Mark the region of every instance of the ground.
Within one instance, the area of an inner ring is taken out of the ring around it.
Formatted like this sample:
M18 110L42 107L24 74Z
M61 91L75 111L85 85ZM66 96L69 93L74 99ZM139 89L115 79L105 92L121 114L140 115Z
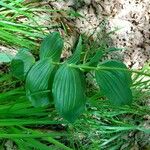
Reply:
M102 28L104 29L105 33L109 33L110 31L115 30L110 36L110 45L125 49L126 50L108 55L107 58L115 58L123 60L127 65L128 67L136 69L142 68L144 64L150 61L150 0L80 0L52 1L47 1L35 3L33 5L45 6L45 7L50 9L65 10L73 10L77 12L78 17L70 17L64 12L47 13L42 11L39 11L35 13L34 19L38 21L38 23L42 25L49 26L55 24L59 24L61 28L53 29L45 28L45 32L50 32L54 30L59 30L61 34L65 37L65 50L62 56L64 59L70 55L70 48L73 44L80 33L89 36L93 33L93 38L99 38L97 33L101 33ZM116 113L111 107L111 109L107 108L102 111L101 108L93 107L94 113L95 114L91 114L91 118L87 118L89 125L85 123L82 127L94 127L88 130L94 130L89 133L94 136L93 137L92 141L95 137L95 143L100 141L96 140L100 133L98 133L100 124L99 122L103 122L103 117L108 117L104 121L107 126L110 122L117 126L117 121L123 123L119 120L121 117L117 115L113 118L109 112ZM148 150L150 146L149 147L150 136L138 130L133 132L129 130L129 133L121 136L122 140L127 141L126 144L122 144L121 148L122 150L127 149L130 145L132 148L132 150L136 150L144 147ZM145 127L148 131L150 127L150 118L149 114L145 115L139 114L136 116L133 111L137 110L134 108L126 112L126 118L122 121L126 124L126 120L131 120L128 122L132 124L139 127ZM0 52L10 53L14 55L17 51L18 47L1 44L0 47ZM85 141L85 145L90 146L86 143L91 142L85 135L90 132L87 131L82 139L82 131L83 131L79 124L77 124L77 132L73 132L76 134L81 134L81 143L82 145ZM149 106L149 98L147 95L144 99L144 102L146 98L146 103L139 105L139 112L143 110L142 106ZM8 149L13 149L14 145L11 141L7 140L4 146ZM26 18L21 17L16 20L22 22L27 22ZM121 109L120 112L126 111L125 109ZM106 116L104 112L108 113L108 116ZM135 119L142 121L137 121L137 125ZM99 115L101 110L102 116ZM144 95L140 88L140 92ZM26 3L31 1L26 0ZM68 29L65 32L64 28ZM128 115L129 112L132 115ZM97 131L95 128L96 125ZM63 24L65 27L63 28ZM108 124L106 123L108 120ZM123 116L125 115L121 114Z
M85 18L78 18L74 20L72 24L76 27L76 30L80 33L86 33L87 35L91 35L94 31L99 32L100 28L99 27L101 23L104 19L107 19L106 28L106 32L110 32L108 31L113 30L116 28L119 28L117 32L112 36L112 41L115 46L123 48L124 48L128 49L122 52L121 52L119 57L121 57L128 66L132 68L141 68L146 61L147 63L150 59L150 1L148 0L141 0L143 1L137 0L101 0L85 0L79 1L73 2L75 1L67 0L69 1L57 2L51 2L50 5L57 9L66 9L64 10L73 9L80 13Z
M122 60L131 68L141 68L144 64L150 60L150 1L148 0L117 0L109 1L111 0L85 0L79 1L68 0L64 1L51 1L41 2L37 5L47 5L46 7L59 10L73 10L77 12L84 17L77 17L73 19L66 18L68 20L62 19L63 23L67 23L71 29L69 38L66 38L66 46L71 45L74 41L77 35L81 33L86 33L86 35L90 35L94 33L100 32L102 24L104 24L106 32L110 32L112 29L117 31L111 36L112 44L117 47L126 49L116 55L116 53L112 54L109 58L118 58ZM65 17L65 13L52 13L55 19L54 19L45 13L39 12L37 15L39 19L39 15L41 19L38 23L46 25L55 24L61 21L57 18ZM0 51L10 51L7 47L6 49L2 46L0 46ZM26 20L21 18L20 21L24 21ZM11 52L14 53L14 50L11 48ZM62 33L65 32L61 30ZM63 54L66 55L66 53Z

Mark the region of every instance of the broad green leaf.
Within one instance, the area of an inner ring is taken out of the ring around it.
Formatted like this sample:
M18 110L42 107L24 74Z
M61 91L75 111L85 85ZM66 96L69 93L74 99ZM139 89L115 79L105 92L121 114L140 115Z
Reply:
M70 122L74 122L80 114L84 111L85 107L86 100L85 93L85 83L83 77L83 75L79 69L70 67L70 66L66 64L62 66L61 66L56 73L54 80L53 85L52 91L55 104L57 110L62 117Z
M46 60L41 60L36 63L31 69L27 76L26 81L26 90L27 96L32 103L32 105L36 107L48 105L51 98L51 88L55 71L55 66L52 64L50 59L44 59Z
M58 61L60 60L60 56L62 52L63 46L63 42L64 44L62 37L61 37L59 32L54 32L52 33L45 38L44 39L41 45L40 50L40 59L44 59L48 57L52 59L54 61Z
M14 77L15 76L17 78L22 79L20 80L24 80L28 72L32 66L35 62L35 60L32 54L26 49L21 49L12 60L11 63L11 71Z
M11 61L13 57L12 55L4 53L0 53L0 63L8 62L6 63L10 62L11 62Z
M115 69L118 68L126 69L125 65L120 62L114 61L108 61L100 65L100 67L108 67L108 69L98 70L95 71L95 75L96 79L97 82L100 87L100 89L103 93L109 99L112 104L117 105L122 105L131 104L132 100L132 93L130 87L131 82L131 78L128 73L128 72L123 71ZM113 69L114 66L114 71ZM110 68L112 69L109 69Z
M78 42L78 43L75 50L74 54L66 61L69 63L74 63L75 64L79 62L80 60L80 58L82 50L82 39L80 35Z
M127 81L127 84L131 86L132 85L131 72L128 71L128 69L125 64L119 61L113 60L105 60L107 61L103 61L100 65L102 67L108 67L114 69L110 71L113 72L115 74L119 74L119 77L120 75L123 80L123 77L126 83ZM121 71L120 69L126 69L123 71L124 70ZM118 71L117 69L118 67Z

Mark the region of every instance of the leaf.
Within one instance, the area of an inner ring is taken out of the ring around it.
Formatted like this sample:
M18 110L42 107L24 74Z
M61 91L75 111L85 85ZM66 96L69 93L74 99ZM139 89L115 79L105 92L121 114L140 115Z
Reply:
M28 72L32 66L35 62L35 58L33 56L28 50L24 48L24 49L19 50L19 51L13 59L12 58L11 65L11 71L13 75L14 76L19 79L24 80Z
M125 64L119 61L113 60L105 60L107 61L103 61L100 65L101 67L105 67L114 68L114 69L110 71L113 72L115 74L120 74L118 75L122 76L122 80L124 77L125 82L127 82L130 87L132 85L131 72L128 71L128 69ZM122 70L117 70L117 68L120 69L118 68L122 69L126 69L123 71L124 70L120 71Z
M71 18L72 17L77 17L75 18L79 17L84 18L84 16L83 16L79 13L73 10L68 10L68 12Z
M115 68L120 68L125 69L126 67L123 63L115 61L107 61L100 65L100 67L110 67L108 69L99 70L95 71L95 75L96 79L97 82L100 87L100 89L103 93L109 99L112 104L117 105L122 105L131 104L132 100L132 93L130 87L131 78L128 73L128 72L123 71L119 70L116 70ZM114 69L113 71L112 69L114 66Z
M54 61L58 61L60 60L60 56L62 52L63 47L63 43L64 43L62 38L61 37L59 32L54 32L52 33L45 38L44 39L41 45L40 50L40 59L44 59L48 57L52 59Z
M56 109L57 109L59 113L62 117L70 122L74 122L80 114L84 111L85 107L86 100L85 93L85 83L84 78L82 73L79 69L70 67L69 65L65 64L66 65L61 66L56 73L54 80L52 91Z
M80 60L80 58L82 50L82 39L80 35L79 40L74 53L67 61L69 63L74 63L75 64L79 62Z
M107 52L119 51L124 50L123 48L111 47L110 46L107 50Z
M11 62L11 61L13 57L12 55L4 53L0 53L0 63L6 63Z
M104 53L102 50L103 49L99 49L91 59L87 64L90 66L97 66L97 65L102 57Z
M43 60L41 60L36 63L31 69L27 76L26 83L26 90L27 96L32 103L32 105L36 107L48 105L51 98L51 87L53 82L53 78L55 73L55 67L51 62L51 60L47 59Z

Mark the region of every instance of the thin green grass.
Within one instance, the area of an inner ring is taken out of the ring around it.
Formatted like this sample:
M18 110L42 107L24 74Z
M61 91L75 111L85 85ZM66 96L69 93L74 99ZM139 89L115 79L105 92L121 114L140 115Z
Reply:
M29 149L33 148L43 150L49 149L49 148L54 146L54 147L62 149L70 150L70 148L66 146L62 143L55 139L60 139L64 137L68 137L69 135L65 130L61 132L56 131L52 129L51 130L52 126L56 126L57 129L57 125L66 124L66 122L59 119L53 107L36 108L32 107L30 103L26 98L24 88L20 87L16 89L9 89L11 90L0 94L0 137L1 141L8 139L14 141L18 147L18 149L22 149L23 147ZM0 81L7 82L3 79L9 79L6 77L7 78L3 78L6 76L4 75L2 80ZM11 81L12 80L6 81L11 83Z
M9 46L7 45L18 47L16 48L25 47L34 50L38 49L39 44L38 40L39 42L48 33L50 29L54 29L60 28L60 26L59 22L55 24L45 24L45 19L49 21L55 17L57 17L52 15L52 14L58 12L64 12L64 10L56 10L52 9L46 5L42 5L36 6L32 1L32 5L29 4L31 3L26 3L22 0L19 1L15 0L14 1L10 0L4 0L0 1L0 40L2 45ZM81 15L76 12L72 11L65 11L67 19L68 18L77 17ZM45 17L47 16L48 18L43 18L43 21L41 18L41 13L45 14Z
M150 130L149 126L144 126L147 120L145 117L150 114L150 108L147 103L150 98L150 83L146 76L136 75L138 74L133 74L134 83L132 88L134 99L132 106L118 107L113 106L109 104L107 100L103 98L103 94L101 99L99 94L94 95L93 97L89 98L87 112L82 119L79 120L74 127L74 131L72 134L74 135L74 139L81 145L83 150L88 149L92 150L103 149L109 150L111 149L116 150L121 148L130 149L135 146L134 144L138 143L139 148L143 149L149 145ZM149 73L149 69L148 65L143 68L143 72ZM80 140L76 138L77 134L81 138ZM144 83L143 80L147 80ZM139 136L138 140L136 136Z
M8 140L12 140L17 146L20 149L26 148L27 149L37 149L44 150L49 148L52 149L67 149L83 150L90 149L88 150L107 149L112 149L116 150L127 144L127 148L131 148L136 141L134 134L135 135L142 134L142 136L150 135L150 130L144 126L145 116L149 114L150 108L145 105L146 101L150 96L150 87L150 83L148 79L145 80L144 76L133 74L134 83L132 88L133 92L134 100L132 106L119 107L111 106L108 102L103 96L98 93L88 99L87 107L87 111L82 116L74 125L69 124L61 119L57 114L52 103L50 106L42 108L36 108L32 107L30 103L25 96L25 92L23 87L14 88L16 86L15 83L10 75L4 74L0 80L1 84L6 83L5 88L7 87L9 90L0 94L0 136L1 142ZM68 127L60 132L57 131L57 125ZM144 67L142 71L148 73L150 68ZM56 130L52 129L56 125ZM139 139L139 143L143 141ZM148 144L148 141L144 141L144 142ZM13 88L11 86L14 84Z
M58 10L52 10L48 8L45 8L45 6L36 7L36 9L33 4L33 6L25 5L24 1L20 1L2 0L4 1L0 1L0 41L2 42L1 44L5 45L9 46L8 45L20 47L32 48L33 50L38 48L37 47L39 46L37 41L43 38L47 31L47 29L55 28L54 27L54 25L47 25L49 26L41 25L41 22L37 21L40 20L40 16L36 13L40 11L45 12L49 14L53 12L55 12ZM59 25L55 25L56 28Z
M132 149L136 142L142 150L149 144L148 139L144 140L150 133L150 129L144 125L146 121L145 116L149 115L150 109L146 101L150 98L150 79L141 74L134 74L133 79L134 83L132 88L134 99L132 106L118 107L117 108L109 104L106 99L99 93L91 97L89 97L87 105L87 110L74 125L68 124L58 116L53 106L53 102L50 106L42 108L33 108L25 95L25 91L23 85L20 81L14 79L8 74L1 74L0 78L0 149L5 148L4 143L8 140L12 140L19 150L34 150L32 149L46 150L50 149L57 150L63 149L68 150L72 149L77 150L100 150L98 149L107 150L117 150L124 147L124 149ZM39 46L37 41L44 37L48 30L55 27L59 27L59 25L40 25L37 19L34 18L37 12L44 12L49 13L59 11L57 10L51 10L44 7L34 7L34 5L26 4L22 4L23 0L2 0L0 3L0 43L6 46L25 47L35 49ZM98 50L99 46L96 41L91 48L91 42L87 53L87 58L85 58L85 63L92 55L89 53L94 52L90 49ZM107 37L102 37L103 41L100 43L102 47L107 48ZM150 73L149 67L148 65L143 68L142 72L146 74ZM21 18L25 19L28 21L22 22L18 19ZM60 125L62 129L58 131ZM110 31L109 35L113 33Z

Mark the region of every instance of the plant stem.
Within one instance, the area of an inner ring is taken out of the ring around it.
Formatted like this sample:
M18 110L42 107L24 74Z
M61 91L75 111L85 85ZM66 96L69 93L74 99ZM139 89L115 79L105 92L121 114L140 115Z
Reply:
M67 64L68 66L73 68L77 68L83 71L84 69L84 71L87 70L118 70L122 71L131 72L138 74L143 75L150 77L150 73L144 73L144 72L131 69L127 69L114 67L106 67L100 66L94 67L82 64L77 65L75 64ZM52 63L52 64L57 65L62 65L65 63L53 62Z
M74 68L78 68L82 70L117 70L131 72L136 73L142 75L144 75L150 77L150 74L135 70L131 69L126 69L114 67L110 68L112 67L103 67L97 66L99 67L93 67L84 65L80 65L70 64L69 66L73 67Z

